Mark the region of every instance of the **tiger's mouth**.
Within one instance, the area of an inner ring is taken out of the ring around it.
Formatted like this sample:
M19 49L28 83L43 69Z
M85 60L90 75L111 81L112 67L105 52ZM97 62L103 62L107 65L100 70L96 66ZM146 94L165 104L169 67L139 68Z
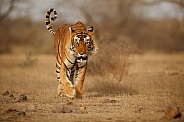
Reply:
M86 62L88 58L87 56L83 57L85 56L79 56L81 57L77 57L76 61L77 59L77 62L81 63L82 62Z

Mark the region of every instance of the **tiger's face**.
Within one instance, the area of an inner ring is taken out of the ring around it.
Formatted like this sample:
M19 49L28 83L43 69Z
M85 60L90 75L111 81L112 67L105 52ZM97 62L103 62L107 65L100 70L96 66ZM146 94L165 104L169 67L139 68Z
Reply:
M74 32L73 30L72 34L71 43L70 49L73 53L76 58L76 61L79 63L83 63L87 61L88 57L88 55L91 55L92 54L94 50L93 35L93 27L89 27L91 28L88 31L84 31L80 32L82 31Z

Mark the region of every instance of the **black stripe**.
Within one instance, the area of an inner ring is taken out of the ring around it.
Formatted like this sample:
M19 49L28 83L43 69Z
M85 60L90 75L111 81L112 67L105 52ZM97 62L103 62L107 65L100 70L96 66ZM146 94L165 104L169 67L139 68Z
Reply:
M52 17L51 20L54 21L55 17Z
M52 27L49 27L48 30L52 29Z
M46 25L50 24L50 22L46 22Z
M77 68L76 71L75 78L78 78L79 75L78 70Z
M74 74L75 70L73 70L72 69L71 74Z
M71 77L72 79L70 72L68 71L66 71L66 75L69 80L72 81L72 80Z
M60 53L58 51L58 54L61 61L62 59ZM59 50L59 49L58 48L58 50Z
M59 52L60 52L59 49L61 41L59 41L58 46L58 50L57 50L60 60L62 60L61 56Z
M55 9L51 8L50 11L51 12Z
M60 73L61 72L56 70L56 73Z
M63 63L65 67L67 70L68 72L69 70L69 69L64 62L61 57L60 53L59 52L59 48L61 40L60 42L59 40L58 49L58 54L60 59Z
M68 72L69 70L69 69L63 61L63 63L64 65L67 70Z
M59 69L61 68L56 64L56 68Z
M50 15L51 13L51 11L47 11L47 14Z
M73 79L74 75L75 74L70 74L70 78Z
M72 74L70 75L74 75L74 71L70 73Z
M73 64L75 63L72 63L66 56L66 58L69 63Z
M72 69L71 70L71 74L74 74L75 70L74 68Z
M57 79L60 79L60 77L57 77Z
M74 64L74 63L70 61L67 57L66 52L65 55L67 60L70 64Z
M45 15L47 16L45 17L49 19L50 16L49 15Z
M72 72L71 71L70 76L73 76L74 74L74 72Z
M68 78L70 81L70 78L66 72L67 79Z
M54 14L57 15L57 13L58 12L54 11Z
M58 67L59 70L61 65L59 62L59 61L56 62L56 67ZM59 65L58 65L59 64ZM59 65L60 65L60 66Z
M84 67L85 66L86 66L87 62L86 64L82 66L81 67L77 66L77 70Z
M73 66L71 69L71 72L75 71L75 68Z
M70 73L70 78L72 79L74 75L75 69L76 68L72 67Z
M58 61L56 62L60 65L62 64Z

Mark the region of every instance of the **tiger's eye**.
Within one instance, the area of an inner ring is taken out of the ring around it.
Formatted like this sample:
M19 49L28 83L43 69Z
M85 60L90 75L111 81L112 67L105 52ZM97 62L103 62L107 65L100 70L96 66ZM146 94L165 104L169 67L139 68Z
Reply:
M74 43L77 44L79 43L80 38L76 36L74 38Z
M84 38L85 43L88 44L89 44L90 40L90 37L85 35Z

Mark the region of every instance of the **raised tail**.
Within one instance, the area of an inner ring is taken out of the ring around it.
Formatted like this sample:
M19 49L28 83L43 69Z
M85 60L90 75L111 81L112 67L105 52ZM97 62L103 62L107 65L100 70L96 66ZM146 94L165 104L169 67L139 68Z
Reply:
M50 23L50 15L53 11L54 13L54 17L51 17L51 20L54 21L57 19L57 14L56 10L55 10L53 8L49 9L46 13L45 21L46 25L46 27L51 34L54 35L55 35L55 32L52 27Z

